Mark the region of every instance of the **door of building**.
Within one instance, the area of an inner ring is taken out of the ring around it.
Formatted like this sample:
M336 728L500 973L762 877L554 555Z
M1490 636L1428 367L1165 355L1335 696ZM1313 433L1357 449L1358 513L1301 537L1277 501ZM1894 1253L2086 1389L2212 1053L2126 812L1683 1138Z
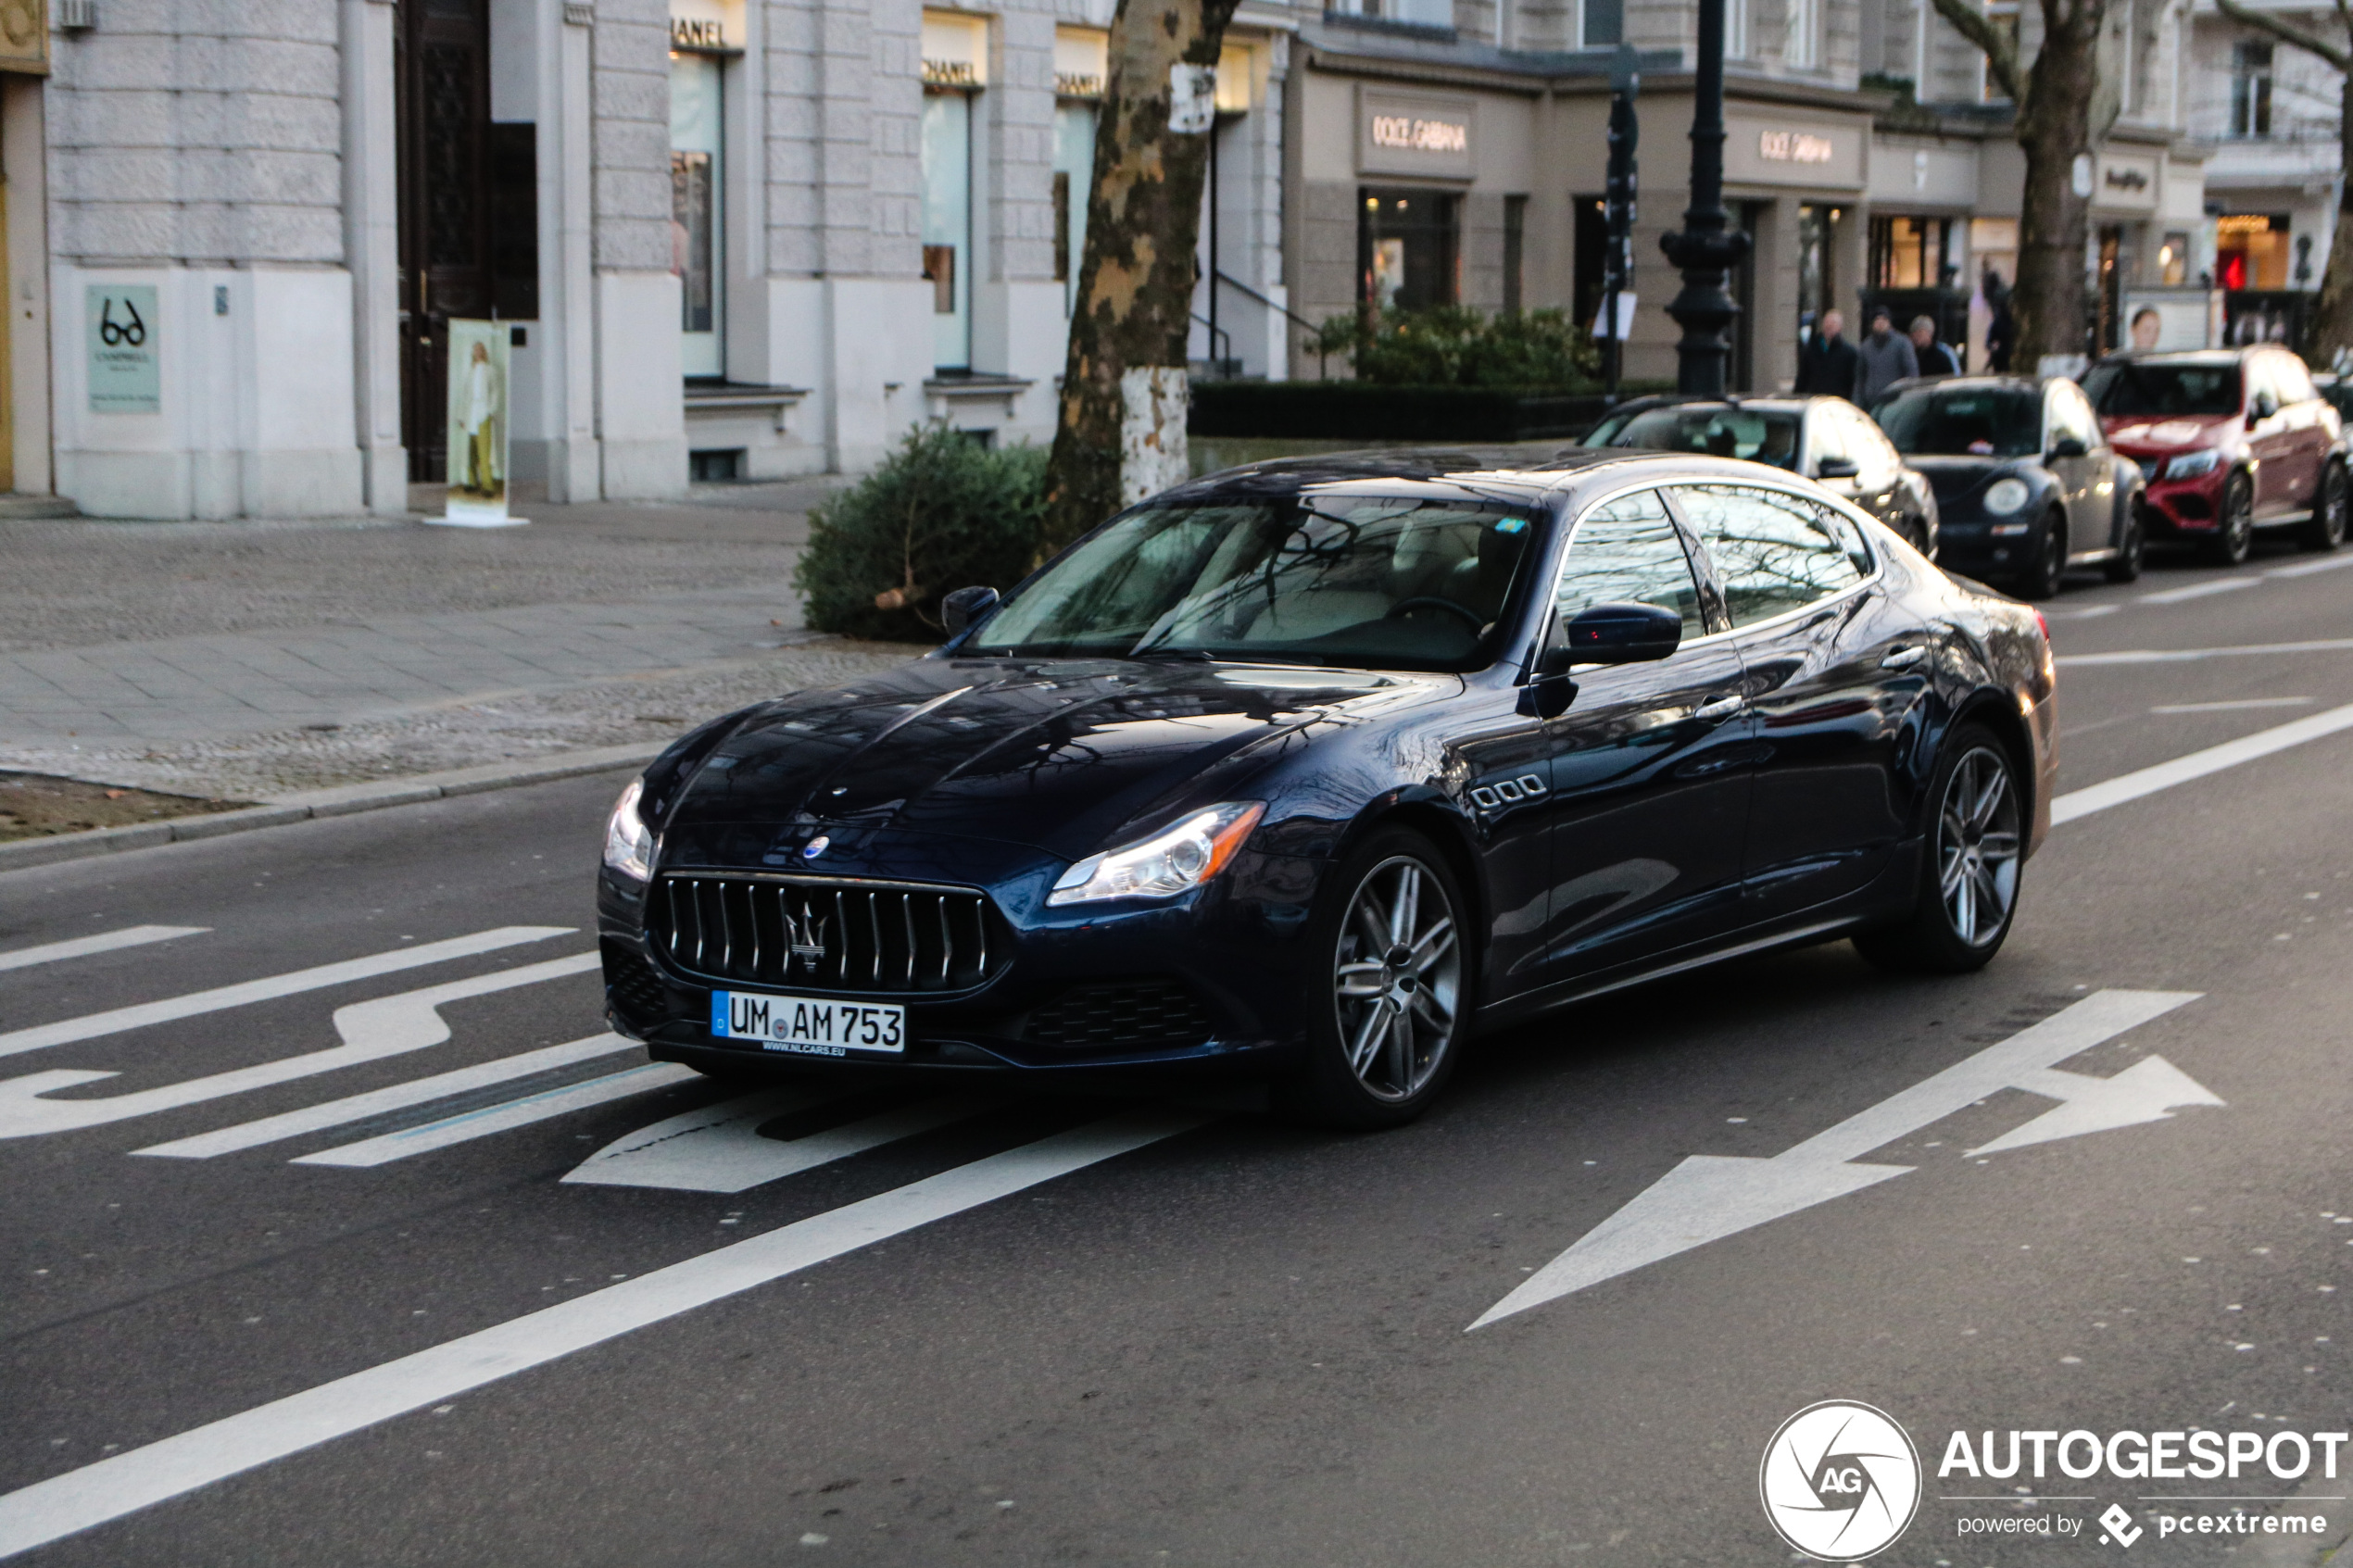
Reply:
M403 432L412 482L437 483L447 478L447 321L452 318L481 319L491 315L493 277L489 177L489 49L487 0L400 0L396 41L397 185Z

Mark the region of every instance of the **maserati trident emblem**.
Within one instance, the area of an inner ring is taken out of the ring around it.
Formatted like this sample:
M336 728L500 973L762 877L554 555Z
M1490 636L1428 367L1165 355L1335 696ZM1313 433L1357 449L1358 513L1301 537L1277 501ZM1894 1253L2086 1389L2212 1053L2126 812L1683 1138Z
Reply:
M788 913L785 917L786 936L793 958L807 960L812 967L826 955L824 919L812 914L797 919Z
M802 848L801 855L806 859L812 859L822 855L829 846L830 841L828 835L821 834L810 840Z

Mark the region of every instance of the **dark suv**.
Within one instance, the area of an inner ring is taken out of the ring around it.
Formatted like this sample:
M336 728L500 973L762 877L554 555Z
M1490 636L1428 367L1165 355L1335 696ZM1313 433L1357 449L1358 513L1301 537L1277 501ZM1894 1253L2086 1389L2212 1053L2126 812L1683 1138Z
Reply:
M2294 527L2306 547L2332 551L2343 542L2347 527L2347 486L2343 421L2336 408L2321 395L2301 358L2274 345L2233 350L2120 355L2102 360L2084 378L2084 386L2114 446L2142 466L2148 482L2144 521L2149 540L2192 542L2226 565L2246 560L2257 529Z

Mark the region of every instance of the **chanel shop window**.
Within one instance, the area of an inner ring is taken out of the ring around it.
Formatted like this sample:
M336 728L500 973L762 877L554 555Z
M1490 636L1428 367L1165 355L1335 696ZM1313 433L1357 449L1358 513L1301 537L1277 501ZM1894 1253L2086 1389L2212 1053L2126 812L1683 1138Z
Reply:
M682 370L690 381L724 378L725 237L724 101L727 63L741 53L741 7L675 0L671 15L671 268L681 282Z
M972 361L972 287L974 271L973 133L974 99L985 84L988 25L985 19L926 11L922 30L924 96L921 132L923 275L932 285L935 366L941 370L968 370Z

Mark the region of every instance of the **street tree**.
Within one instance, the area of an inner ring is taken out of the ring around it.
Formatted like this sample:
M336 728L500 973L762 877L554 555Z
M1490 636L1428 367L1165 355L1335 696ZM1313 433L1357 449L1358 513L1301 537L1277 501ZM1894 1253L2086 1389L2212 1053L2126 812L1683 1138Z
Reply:
M2099 66L2108 0L2039 0L2043 32L2030 66L2022 61L2019 35L1971 0L1933 0L1936 11L1984 55L1992 79L2015 106L2014 134L2025 156L2026 172L2020 217L2019 262L2011 305L2017 333L2011 367L2031 374L2044 356L2082 354L2085 336L2085 258L2095 144L2113 124L2120 99L2112 86L2104 92Z
M1187 478L1188 343L1197 271L1196 243L1214 112L1214 69L1236 0L1121 0L1111 29L1086 228L1055 438L1048 471L1047 548L1059 547L1130 503Z
M2309 353L2315 363L2330 363L2339 352L2353 347L2353 12L2340 0L2328 36L2308 31L2278 17L2250 8L2239 0L2216 0L2221 13L2247 28L2312 54L2341 73L2338 180L2339 200L2334 232L2309 335Z

